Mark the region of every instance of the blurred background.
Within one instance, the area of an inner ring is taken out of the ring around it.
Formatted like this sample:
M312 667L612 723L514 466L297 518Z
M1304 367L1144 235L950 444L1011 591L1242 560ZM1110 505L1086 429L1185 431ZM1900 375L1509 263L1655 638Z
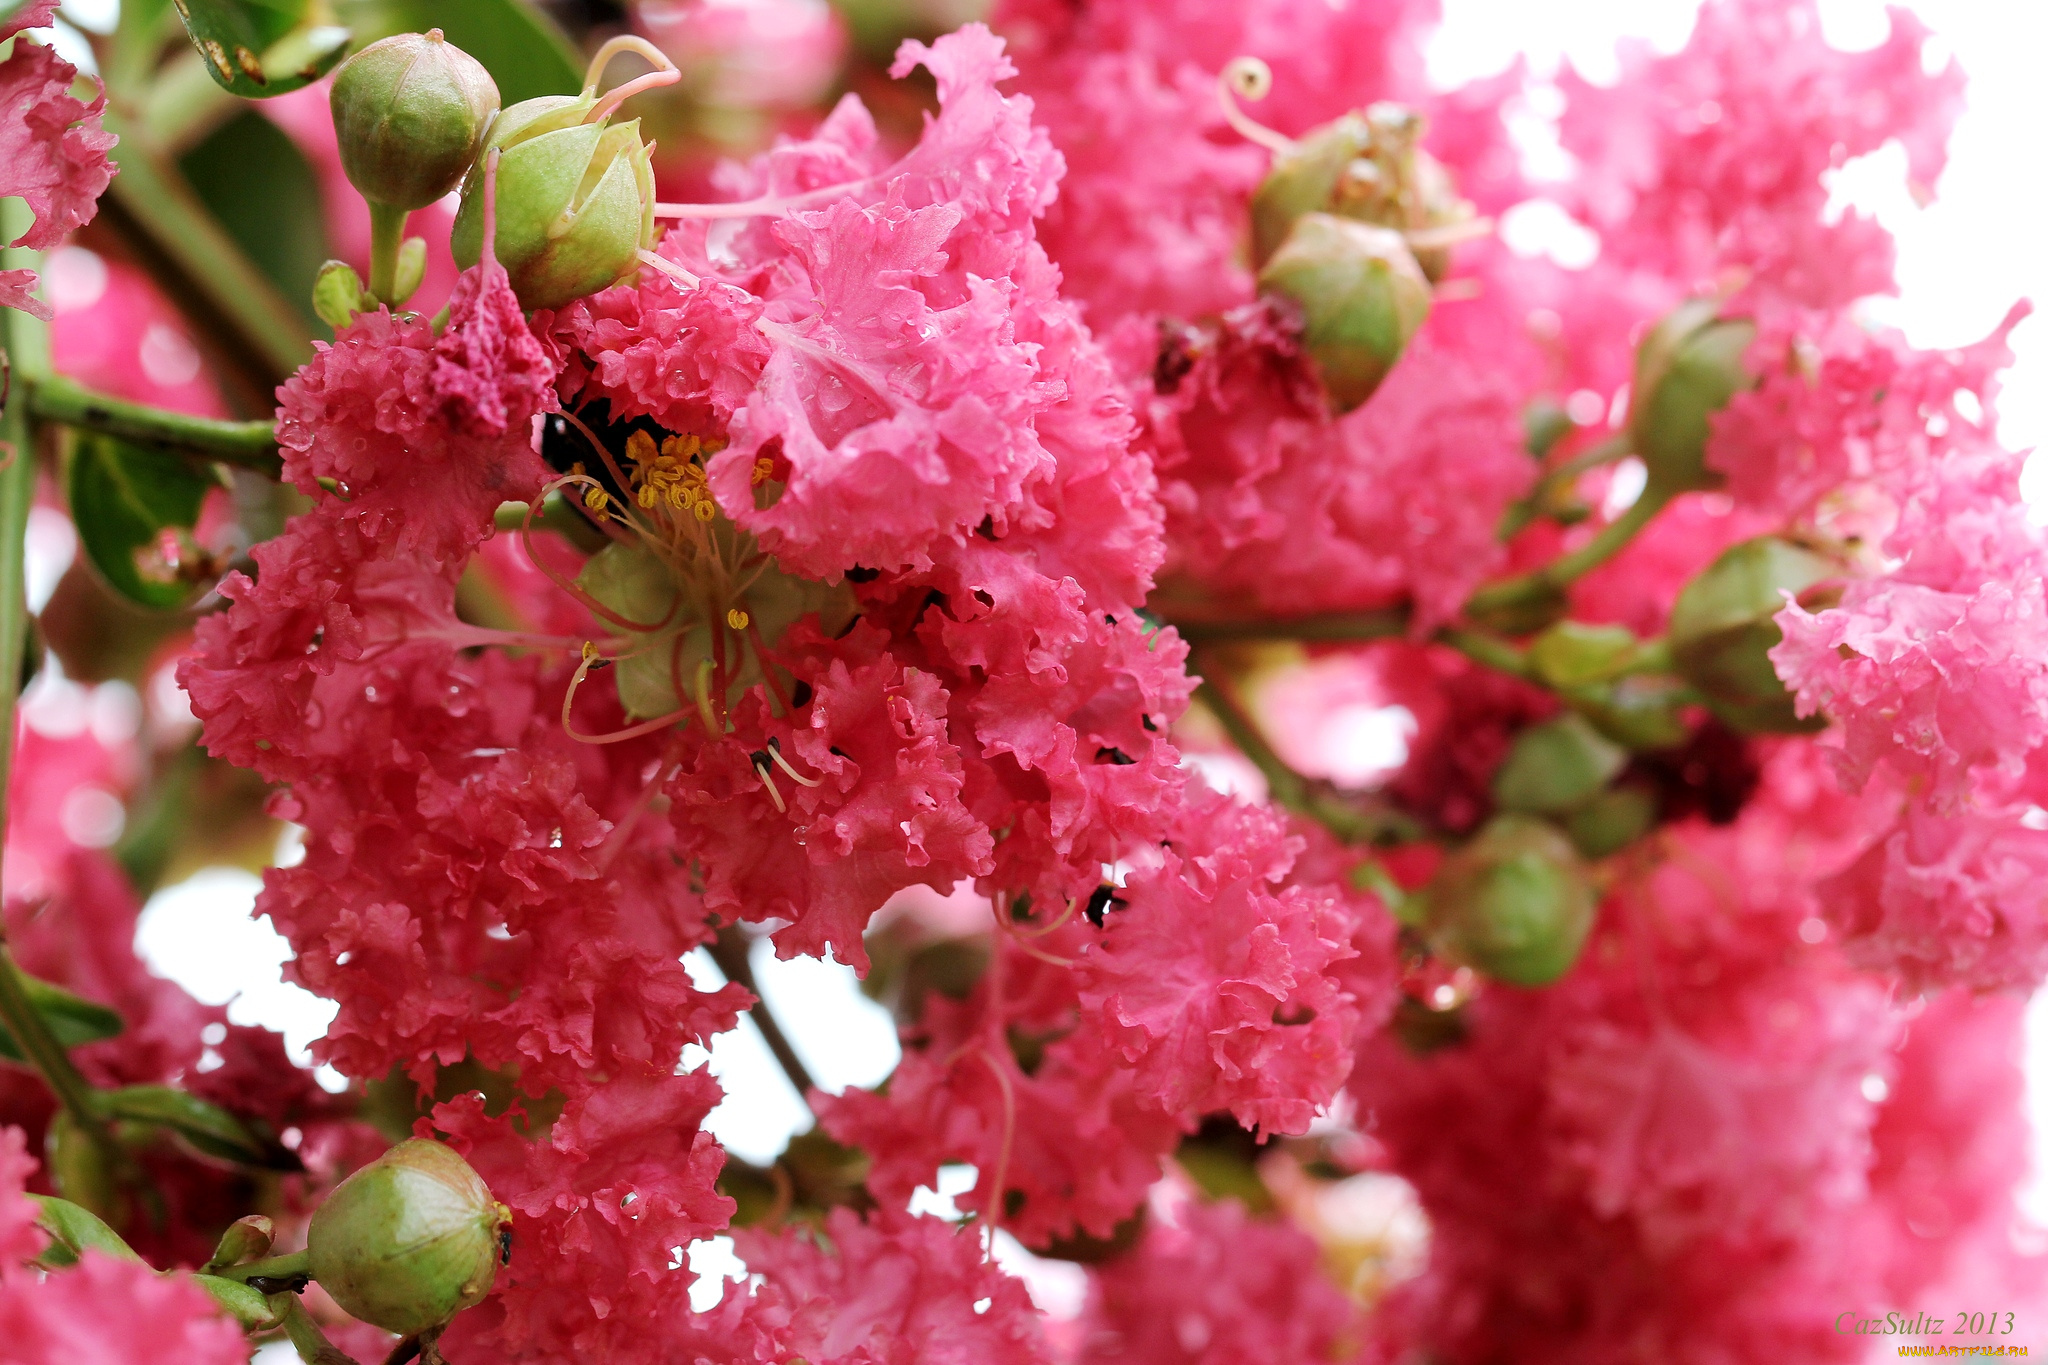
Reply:
M140 50L123 40L122 0L70 0L47 39L109 84L123 167L97 221L49 260L57 368L85 383L126 397L213 415L264 415L268 389L325 330L310 313L311 280L323 260L367 257L368 215L339 173L322 84L259 104L232 99L207 80L189 46ZM43 739L128 757L83 763L52 812L72 843L113 849L148 896L137 947L151 967L242 1022L279 1028L299 1057L332 1016L328 1004L283 980L284 941L250 916L261 867L297 857L296 830L266 817L259 783L202 757L170 670L191 618L128 604L92 572L68 518L44 505L29 525L30 605L50 623L46 662L24 702L27 725ZM843 91L857 91L884 124L915 128L924 91L883 74L895 44L979 17L985 0L547 0L332 0L334 13L363 39L436 25L495 70L506 103L578 86L583 54L616 32L640 31L684 68L684 83L634 102L654 140L664 199L708 196L720 158L746 155L815 119ZM1908 6L1938 34L1929 60L1952 52L1970 78L1968 102L1932 200L1920 204L1905 190L1904 152L1893 144L1836 172L1831 209L1872 211L1898 239L1900 296L1870 302L1871 320L1900 327L1917 347L1959 346L1989 333L2017 295L2048 300L2048 177L2041 174L2040 132L2048 127L2048 6L2029 0L1916 0ZM1513 128L1532 172L1561 179L1571 168L1554 135L1560 68L1612 81L1619 42L1677 51L1693 26L1694 0L1444 0L1444 21L1428 53L1432 76L1449 86L1525 63L1526 82ZM775 962L762 943L753 970L808 1069L828 1090L880 1082L898 1059L892 1015L838 962ZM811 1119L749 1020L701 1058L730 1092L708 1126L739 1157L768 1162ZM1364 701L1332 712L1320 738L1329 770L1361 787L1400 764L1411 717ZM2048 439L2048 319L2021 324L2001 407L2005 444L2026 451ZM1583 266L1599 243L1555 205L1537 198L1506 213L1499 230L1514 251ZM2037 1224L2048 1212L2048 993L2030 1012L2029 1067L2038 1159L2023 1205ZM187 279L169 298L151 279L192 233L226 234L249 268L232 279ZM1876 46L1889 30L1882 0L1822 0L1826 38L1847 50ZM1004 1254L1054 1316L1079 1311L1080 1270L1035 1259L1010 1243ZM413 219L433 254L417 308L438 309L452 281L443 204ZM240 523L256 527L289 514L285 493L253 477L235 492ZM896 913L972 927L985 912L974 899L923 893ZM1420 1216L1382 1186L1357 1215L1390 1225ZM726 1247L706 1242L690 1252L698 1270L740 1273ZM918 1199L940 1211L973 1179L963 1167ZM31 893L39 869L9 850L8 894ZM2029 465L2030 497L2048 521L2048 461ZM131 100L139 62L157 74L145 104ZM707 1275L696 1299L714 1302L725 1280ZM715 984L719 970L701 953L691 969Z

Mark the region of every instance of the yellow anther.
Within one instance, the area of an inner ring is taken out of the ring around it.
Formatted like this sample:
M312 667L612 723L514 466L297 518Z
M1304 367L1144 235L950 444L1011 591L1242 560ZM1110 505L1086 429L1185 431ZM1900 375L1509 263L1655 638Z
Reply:
M593 642L586 640L582 646L582 661L587 664L597 661L601 656Z
M602 488L594 485L586 488L583 497L583 504L591 511L597 513L604 513L610 502L609 494Z
M659 489L651 483L641 485L636 495L636 500L643 509L652 509L659 498Z
M653 461L657 453L657 448L653 437L643 430L636 430L628 436L625 449L626 458L636 464L647 464Z
M766 482L772 477L774 465L772 459L762 457L755 460L751 476L751 485L757 487Z
M702 498L695 503L693 510L699 521L707 523L714 519L717 514L717 509L710 499Z
M669 436L662 444L662 451L664 455L686 464L697 455L701 447L700 439L692 435Z
M751 618L746 611L736 608L728 609L726 616L727 624L735 631L744 631L749 626Z

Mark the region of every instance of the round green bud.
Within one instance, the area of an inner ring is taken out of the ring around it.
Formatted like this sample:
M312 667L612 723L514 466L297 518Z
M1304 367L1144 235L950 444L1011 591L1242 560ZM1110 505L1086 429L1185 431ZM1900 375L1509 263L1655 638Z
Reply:
M1492 782L1496 803L1505 810L1562 816L1592 800L1628 763L1627 751L1598 733L1584 717L1569 712L1521 731Z
M1307 213L1324 212L1404 232L1423 231L1465 221L1473 215L1470 205L1458 197L1449 171L1417 145L1424 127L1420 116L1405 106L1382 101L1361 112L1350 112L1311 132L1277 157L1251 200L1252 264L1262 268L1284 244L1299 219ZM1449 266L1449 246L1440 244L1411 250L1427 279L1440 279Z
M1263 291L1287 298L1300 308L1302 348L1320 374L1332 409L1341 414L1362 405L1379 386L1431 311L1432 288L1398 232L1323 213L1310 213L1297 220L1286 241L1260 272L1259 283Z
M490 1290L509 1234L510 1214L471 1167L448 1146L412 1138L397 1145L338 1185L309 1221L308 1248L313 1278L352 1316L404 1337L433 1330L483 1299Z
M588 118L597 102L594 89L578 97L554 96L525 101L504 111L492 127L476 170L466 181L450 244L455 258L465 269L481 259L485 158L493 149L501 153L496 174L494 251L522 305L529 310L558 307L610 286L639 268L638 252L653 246L655 191L649 146L640 139L638 120L613 126L604 118Z
M351 56L337 69L329 100L342 163L349 180L368 201L407 211L426 207L454 190L469 170L500 101L498 89L484 67L433 29L425 34L400 34L373 43Z
M1551 824L1524 815L1496 816L1469 844L1448 856L1421 894L1424 934L1437 953L1508 984L1527 987L1547 985L1562 976L1576 960L1593 923L1598 898L1573 843Z
M1271 169L1254 193L1250 205L1254 267L1262 267L1285 242L1296 223L1304 214L1327 211L1345 174L1354 161L1365 156L1371 145L1371 131L1362 115L1354 112L1343 116L1301 138L1290 150L1275 156Z
M1749 319L1719 319L1717 301L1697 299L1681 304L1652 328L1638 347L1632 391L1631 446L1647 467L1649 491L1671 494L1716 486L1721 480L1704 462L1712 415L1726 405L1733 395L1755 383L1742 361L1757 332Z
M1839 574L1836 566L1820 555L1782 538L1763 536L1730 547L1682 589L1673 606L1667 636L1676 672L1707 698L1708 705L1735 729L1751 732L1803 733L1825 727L1825 717L1798 718L1793 699L1776 674L1767 653L1783 639L1774 618L1784 607L1786 593L1797 599Z

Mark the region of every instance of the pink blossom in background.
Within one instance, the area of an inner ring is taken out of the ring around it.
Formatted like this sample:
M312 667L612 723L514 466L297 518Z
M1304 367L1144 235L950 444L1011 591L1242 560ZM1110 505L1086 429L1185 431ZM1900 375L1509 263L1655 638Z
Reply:
M0 66L0 139L0 194L23 197L34 216L34 224L8 244L40 250L56 245L66 233L90 220L115 170L107 156L117 139L99 126L99 116L106 103L103 90L88 104L70 93L80 73L46 46L25 39L16 41L8 58ZM0 271L0 305L20 308L46 320L52 315L48 304L34 296L34 271ZM0 21L0 42L29 29L49 26L56 6L54 0L30 0Z

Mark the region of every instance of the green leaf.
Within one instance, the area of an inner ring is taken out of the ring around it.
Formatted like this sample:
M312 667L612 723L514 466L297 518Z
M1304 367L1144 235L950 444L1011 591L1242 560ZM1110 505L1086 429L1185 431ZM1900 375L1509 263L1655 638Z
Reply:
M298 148L276 124L253 109L245 108L179 157L178 165L194 192L226 232L287 301L307 300L325 260L332 254L325 227L326 215L317 175ZM311 333L312 312L300 305Z
M223 89L246 98L263 98L289 93L318 79L344 56L350 36L347 29L323 22L329 7L314 0L175 0L179 14L210 75Z
M80 435L71 460L68 482L72 515L88 558L113 589L128 599L146 607L167 610L183 607L193 594L193 587L154 567L146 574L143 565L156 559L159 535L167 529L190 530L196 523L206 491L219 485L213 477L176 456L144 449L105 436Z
M289 1150L263 1139L241 1120L219 1106L171 1086L139 1085L97 1093L96 1102L106 1118L168 1128L204 1154L241 1164L278 1169L300 1169L300 1163Z
M482 64L498 86L504 108L537 96L578 93L585 73L582 58L564 32L535 6L516 0L337 0L336 11L364 44L401 32L421 32L438 27L447 39Z
M58 1043L67 1049L118 1035L125 1025L122 1017L111 1009L80 997L52 984L21 973L20 978L26 995ZM13 1036L0 1025L0 1056L18 1062L27 1060Z
M86 1250L97 1250L119 1259L139 1262L143 1259L109 1226L90 1211L65 1199L31 1193L27 1196L38 1204L37 1223L53 1240L37 1259L37 1264L53 1268L74 1264Z

